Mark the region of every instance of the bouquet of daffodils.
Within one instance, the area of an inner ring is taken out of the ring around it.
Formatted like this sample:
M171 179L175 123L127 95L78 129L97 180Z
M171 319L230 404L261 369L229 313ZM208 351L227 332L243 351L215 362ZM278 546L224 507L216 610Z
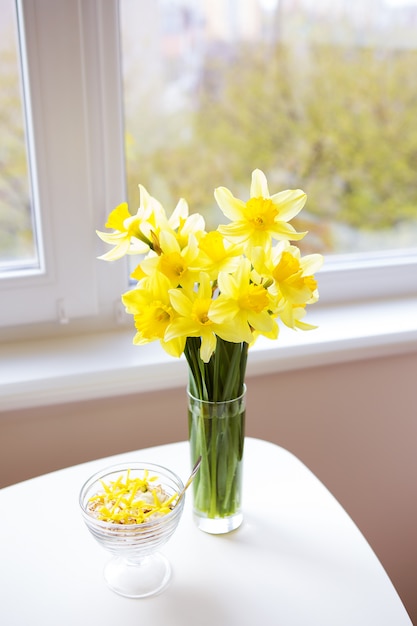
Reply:
M139 262L131 277L137 281L136 287L121 296L127 312L133 315L136 331L133 342L139 345L158 340L169 354L179 358L183 353L189 365L189 433L192 465L201 455L201 467L193 483L195 514L202 528L211 532L227 532L237 527L241 520L241 489L245 418L245 376L248 348L261 335L273 339L278 338L280 322L296 330L314 328L303 321L306 305L318 300L318 291L314 273L322 264L322 255L314 254L302 257L298 248L289 242L301 239L306 233L298 233L289 222L304 206L307 197L301 190L289 190L270 195L266 177L261 170L252 173L249 201L238 200L226 187L218 187L213 195L229 222L207 233L202 215L189 213L187 203L182 198L169 218L162 205L140 185L140 207L133 216L124 202L110 214L106 225L112 232L98 234L112 249L100 258L113 261L127 254L139 255ZM220 521L220 530L206 525Z
M315 328L303 321L307 305L318 301L318 290L314 274L322 265L322 255L313 254L302 257L299 248L289 242L302 239L306 233L298 233L289 222L303 209L307 197L302 190L288 190L270 195L266 176L258 169L252 173L249 201L239 200L224 186L214 190L215 199L229 222L210 232L206 231L203 216L190 213L185 199L181 199L169 218L161 204L140 184L140 206L135 214L131 214L125 202L111 212L105 227L113 232L97 232L100 238L114 247L100 258L113 261L126 254L139 256L140 260L132 274L137 286L121 296L127 312L133 315L136 331L133 341L137 345L158 341L171 356L179 357L184 354L189 365L190 389L194 397L210 401L223 401L238 397L243 391L248 346L252 345L260 334L273 340L278 337L280 322L293 329Z

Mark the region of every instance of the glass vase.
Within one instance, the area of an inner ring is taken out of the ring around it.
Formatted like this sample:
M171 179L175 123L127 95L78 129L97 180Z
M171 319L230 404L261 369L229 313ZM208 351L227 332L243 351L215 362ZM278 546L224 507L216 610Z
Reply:
M246 386L240 397L227 401L215 402L201 400L195 397L188 391L188 415L189 437L192 466L200 455L202 459L200 468L193 482L193 505L194 519L199 529L208 533L217 534L227 533L239 527L243 518L241 506L243 459L245 423Z

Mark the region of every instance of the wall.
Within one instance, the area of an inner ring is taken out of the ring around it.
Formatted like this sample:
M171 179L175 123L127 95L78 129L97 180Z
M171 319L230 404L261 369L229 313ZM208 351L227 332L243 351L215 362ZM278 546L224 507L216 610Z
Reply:
M404 355L307 369L248 379L247 434L272 441L290 450L308 466L334 494L358 525L380 559L397 589L413 621L417 622L417 492L416 486L417 466L417 425L415 399L417 352ZM162 393L153 393L95 401L0 413L0 487L61 467L133 449L187 438L185 389L175 389Z

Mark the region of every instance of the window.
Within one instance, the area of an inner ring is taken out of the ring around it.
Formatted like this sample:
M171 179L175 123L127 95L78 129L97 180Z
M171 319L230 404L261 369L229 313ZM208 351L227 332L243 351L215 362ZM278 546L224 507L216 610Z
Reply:
M0 83L2 87L0 94L0 133L2 140L0 151L0 271L8 275L12 272L26 272L40 269L42 265L42 245L39 235L39 218L36 214L30 191L30 185L26 147L27 143L24 109L22 98L19 45L17 26L17 17L13 0L0 0L0 12L2 16L0 43Z
M20 40L22 45L27 126L32 140L31 165L35 189L34 200L38 202L45 250L44 267L35 275L2 275L0 285L2 302L0 316L2 327L47 322L55 333L60 324L76 326L80 319L86 320L95 328L100 324L111 324L123 286L127 286L126 269L122 266L107 268L106 277L96 258L99 246L94 230L102 225L105 216L124 193L124 177L121 144L121 117L117 107L120 99L107 95L106 70L112 75L111 91L115 93L117 54L116 5L110 2L102 9L111 28L107 33L100 2L83 3L48 0L23 0L17 4ZM106 58L107 46L112 50L113 58Z
M138 3L133 0L120 0L126 136L126 157L129 204L136 206L138 181L169 208L182 196L189 200L190 210L202 213L211 228L224 221L213 197L214 186L225 185L242 198L247 197L251 168L263 168L274 190L303 187L309 199L297 227L310 233L299 245L305 252L318 251L327 254L329 272L324 280L328 297L336 292L331 273L367 266L372 286L379 291L376 266L407 266L417 250L417 182L415 176L417 132L414 128L417 89L414 77L417 60L417 4L379 0L337 1L242 0L238 2L194 2L183 0ZM369 283L360 294L361 274L357 275L357 296L369 294ZM352 283L341 297L351 296ZM404 289L397 283L390 288Z
M193 209L211 215L213 187L222 184L246 195L251 168L262 167L277 190L298 185L309 194L309 229L315 233L319 249L328 243L327 230L337 228L328 251L337 253L320 275L321 302L416 293L416 199L408 165L401 165L395 185L392 170L398 160L387 161L393 151L381 140L376 155L364 154L350 167L349 155L340 156L333 135L339 128L332 107L349 108L341 96L333 97L337 71L329 65L338 49L344 60L357 55L355 68L362 65L367 46L339 49L331 39L337 7L347 6L345 2L206 2L156 0L120 1L120 25L117 1L22 0L18 3L20 37L25 46L24 60L28 129L32 144L32 171L45 250L44 269L38 275L3 278L0 282L0 323L5 327L46 322L56 330L63 322L74 328L108 327L115 324L121 293L127 286L127 267L121 262L109 264L95 260L104 249L93 230L102 229L107 213L127 196L132 207L138 203L137 184L141 183L169 207L183 194ZM337 22L347 37L364 35L360 6L379 16L371 36L387 41L386 33L396 32L391 48L383 53L397 61L415 57L416 5L410 2L404 7L377 0L370 2L350 2L352 19ZM415 81L406 81L409 61L398 69L404 77L400 96L406 94L407 114L401 101L389 101L388 116L396 153L415 155L414 140ZM372 159L381 155L390 166L379 170L381 187L376 200L372 198L373 178L367 192L357 190L357 176L365 171L369 179ZM354 102L357 121L366 114L369 84L379 90L381 73L366 77L361 84L363 98ZM359 235L363 215L375 217L384 191L387 204L378 228ZM129 5L142 10L133 34L126 29ZM349 199L338 205L333 198L340 187L351 195L354 218L348 216ZM328 17L326 36L331 55L315 42L324 33L319 11ZM371 147L382 127L374 121L366 140ZM278 126L272 104L279 94L279 112L288 123ZM292 74L296 67L297 89L281 78ZM300 37L308 24L311 33L308 48ZM378 54L372 55L372 72L381 70ZM295 5L305 8L307 18L289 11ZM295 51L286 52L285 41L298 43ZM362 150L353 144L349 154L357 158ZM344 128L346 139L351 139L356 127ZM385 80L393 70L384 60ZM291 138L285 134L292 125L298 132ZM290 92L291 109L285 102L286 89ZM307 94L318 96L322 99L307 102ZM319 179L318 170L324 170L328 178ZM123 76L120 63L120 46L123 51ZM397 246L404 233L403 248ZM282 45L275 45L278 32ZM340 181L342 174L353 179Z

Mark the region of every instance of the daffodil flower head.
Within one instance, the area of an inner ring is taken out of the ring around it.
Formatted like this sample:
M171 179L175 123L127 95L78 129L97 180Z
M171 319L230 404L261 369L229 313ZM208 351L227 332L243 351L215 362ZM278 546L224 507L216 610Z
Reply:
M163 348L171 355L180 356L184 349L185 342L183 338L175 339L169 342L165 342L165 333L168 326L177 315L171 304L168 292L170 285L169 280L163 274L156 272L152 277L148 277L142 280L135 289L129 291L122 295L122 301L126 307L126 311L134 316L135 325L137 332L133 341L136 346L159 340Z
M216 347L216 325L210 320L209 313L210 307L212 303L212 285L208 274L204 273L200 273L198 286L196 290L187 288L170 289L169 294L172 305L177 313L177 317L172 322L167 329L165 336L166 341L181 337L185 339L187 337L201 337L201 343L200 354L203 361L208 362Z
M299 233L288 222L301 211L306 201L306 194L300 190L286 190L270 196L266 175L261 170L255 169L252 174L249 200L245 202L234 197L231 191L224 187L219 187L214 191L215 198L224 215L231 220L231 224L219 226L219 232L235 243L243 243L249 256L254 247L270 248L273 240L300 240L305 236L305 232Z
M272 297L262 284L257 284L251 280L251 264L248 259L242 258L240 265L234 274L219 272L218 283L220 294L211 311L211 316L216 322L218 318L228 318L233 320L235 328L235 334L241 336L243 341L251 343L253 338L252 332L256 330L262 333L268 333L273 332L276 324L270 313L273 306Z
M105 242L113 246L113 249L97 258L109 261L117 260L127 254L141 254L146 253L149 249L149 243L143 238L138 226L141 220L136 216L132 216L129 211L127 203L122 203L111 212L105 226L114 229L112 233L96 231L97 235Z
M214 286L207 273L201 271L196 289L184 288L170 289L169 294L172 305L177 312L177 316L166 330L165 340L171 340L176 337L201 337L200 356L203 362L208 363L211 357L215 351L218 337L230 342L242 342L241 334L236 328L235 320L230 317L227 312L223 315L217 314L213 320L213 314L217 301ZM244 338L251 339L251 333L246 332Z
M158 254L150 252L134 273L134 278L144 274L150 276L157 271L165 275L170 280L170 287L188 287L193 286L198 277L198 271L193 269L194 262L198 255L198 245L196 239L192 233L189 234L186 246L182 249L173 231L168 230L164 230L159 233L159 241L160 249Z
M135 216L130 213L127 202L120 204L111 212L105 225L108 229L113 229L112 233L96 231L97 235L105 242L115 246L111 250L98 258L110 261L116 260L127 254L144 254L157 245L157 233L162 224L167 223L165 212L161 204L147 192L143 186L139 184L140 196L140 205Z
M187 202L184 199L180 199L174 211L168 221L168 224L172 231L175 235L181 248L184 248L188 243L188 239L191 232L197 238L201 237L205 232L205 222L203 216L197 213L189 215L189 210Z
M318 299L318 293L317 282L313 274L320 269L323 261L322 255L317 254L313 254L302 257L300 251L297 247L284 242L282 245L276 247L275 252L272 256L273 261L272 276L279 291L282 297L293 304L302 306L316 302Z
M313 274L320 269L323 261L322 254L313 254L302 257L299 249L288 242L283 241L269 251L258 248L253 251L252 260L254 267L253 274L280 300L285 299L301 305L310 304L318 300L317 282ZM282 302L277 303L282 309Z
M127 311L134 316L136 331L134 343L139 345L157 340L168 353L178 358L184 352L193 374L193 382L211 372L217 376L215 386L223 387L222 378L229 380L223 391L227 397L234 389L239 394L242 386L238 384L237 361L246 358L248 348L260 334L273 340L279 336L278 321L292 328L306 330L314 327L303 322L307 305L318 300L317 283L314 274L321 266L323 259L318 253L302 256L298 247L290 242L302 239L306 233L297 232L289 222L300 212L306 202L306 194L299 189L270 194L266 176L260 169L252 171L249 200L239 200L226 187L219 187L214 191L217 204L231 222L207 233L203 217L198 214L190 215L187 201L180 199L169 219L163 206L140 185L140 207L133 216L124 202L110 213L106 226L113 232L97 234L114 248L100 258L113 261L126 254L141 254L142 258L131 276L138 281L137 287L121 296ZM224 373L231 362L231 378ZM231 344L244 346L241 351Z
M199 239L198 244L200 253L197 259L197 263L200 269L209 273L212 280L215 280L220 271L226 271L232 273L236 270L240 263L242 252L242 247L232 244L225 239L218 230L208 232Z

